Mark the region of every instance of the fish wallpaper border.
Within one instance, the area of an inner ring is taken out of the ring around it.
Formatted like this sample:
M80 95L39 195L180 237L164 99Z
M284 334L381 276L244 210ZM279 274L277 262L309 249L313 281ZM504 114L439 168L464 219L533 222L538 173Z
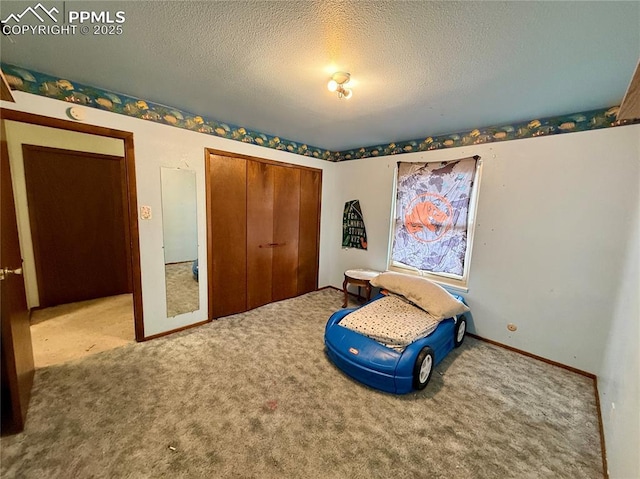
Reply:
M619 110L619 105L609 108L597 109L579 113L536 119L507 125L478 128L467 131L424 138L343 151L334 154L334 161L342 161L407 153L418 152L457 147L546 136L567 133L579 132L640 123L640 119L630 120L617 120L616 116Z
M321 148L251 130L146 100L89 86L10 64L1 63L1 68L12 89L68 102L201 133L324 160L336 162L450 148L592 130L640 123L640 119L630 120L617 120L618 106L531 120L506 125L477 128L472 130L391 143L334 152Z
M74 104L98 109L188 130L252 144L273 149L286 151L297 154L327 160L331 159L333 153L328 150L311 146L290 140L266 134L191 113L172 107L127 95L89 86L70 80L58 78L47 74L8 64L1 62L1 68L9 84L12 89L69 102Z

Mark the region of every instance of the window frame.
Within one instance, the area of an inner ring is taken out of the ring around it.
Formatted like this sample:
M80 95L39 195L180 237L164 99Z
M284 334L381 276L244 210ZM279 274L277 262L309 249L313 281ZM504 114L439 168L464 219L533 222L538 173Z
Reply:
M476 163L473 183L470 194L467 222L467 242L462 276L441 272L432 272L405 265L392 259L393 252L395 219L396 211L398 179L399 166L397 164L394 170L391 209L389 224L389 237L387 255L387 270L424 277L441 285L446 288L461 292L469 292L468 286L477 215L480 188L483 166L483 160L478 156ZM443 163L452 162L457 160L440 160L421 160L414 163ZM464 159L469 157L458 158Z

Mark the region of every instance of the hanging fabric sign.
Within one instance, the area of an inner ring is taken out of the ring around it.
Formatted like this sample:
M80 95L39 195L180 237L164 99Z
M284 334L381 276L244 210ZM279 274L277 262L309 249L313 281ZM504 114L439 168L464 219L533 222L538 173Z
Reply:
M355 248L367 250L367 240L366 231L361 208L358 200L353 200L345 203L343 218L343 237L342 246L345 248Z

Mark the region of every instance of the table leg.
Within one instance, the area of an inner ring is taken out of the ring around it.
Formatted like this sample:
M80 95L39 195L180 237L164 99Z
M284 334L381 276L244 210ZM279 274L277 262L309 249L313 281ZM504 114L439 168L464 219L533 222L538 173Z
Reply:
M366 297L367 303L370 299L371 293L371 286L368 280L365 286L366 292Z
M342 306L344 308L346 308L348 303L348 292L347 288L348 282L346 275L345 278L343 282L344 302Z

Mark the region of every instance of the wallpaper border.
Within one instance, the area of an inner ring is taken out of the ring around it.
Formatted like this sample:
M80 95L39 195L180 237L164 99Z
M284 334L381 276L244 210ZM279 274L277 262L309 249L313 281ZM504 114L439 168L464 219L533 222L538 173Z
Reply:
M142 99L86 85L2 62L1 67L12 89L68 102L201 133L334 162L426 151L487 143L513 140L600 129L640 123L640 119L616 121L619 106L557 116L530 120L506 125L478 128L466 131L353 149L336 152L248 129Z
M334 154L334 161L343 161L374 157L458 147L488 143L514 140L593 130L639 123L640 119L632 120L616 120L616 116L619 110L619 105L614 107L592 110L584 112L537 119L500 126L487 127L456 133L433 136L429 136L423 139L411 140L342 151Z
M1 67L11 89L64 101L74 104L94 108L179 128L265 147L326 160L332 160L332 151L251 130L238 126L198 115L176 108L152 102L147 100L86 85L70 80L58 78L50 75L9 64L1 63Z

